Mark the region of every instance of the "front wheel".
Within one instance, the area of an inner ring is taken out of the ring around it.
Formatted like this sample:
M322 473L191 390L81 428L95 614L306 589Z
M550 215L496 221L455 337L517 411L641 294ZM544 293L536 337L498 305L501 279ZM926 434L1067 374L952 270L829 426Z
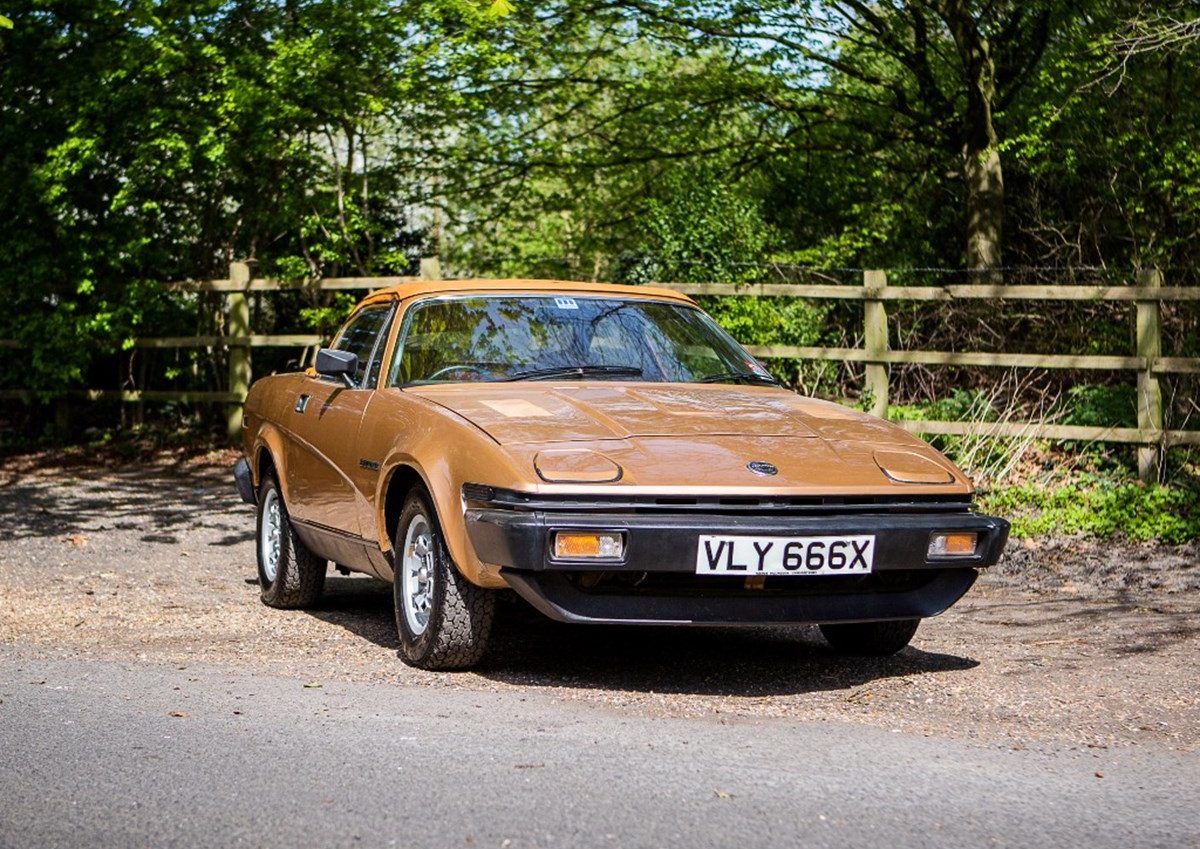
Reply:
M920 619L913 619L871 622L820 624L820 629L823 636L834 650L843 654L865 656L885 656L897 653L909 644L919 625Z
M296 533L292 525L277 481L270 471L263 475L258 496L257 537L258 573L262 601L269 606L279 608L303 608L315 603L322 594L328 562L310 551Z
M477 664L485 652L493 624L495 609L495 592L472 585L455 567L446 549L427 491L417 486L408 496L398 521L394 541L394 572L393 591L401 657L411 665L428 670L466 669Z

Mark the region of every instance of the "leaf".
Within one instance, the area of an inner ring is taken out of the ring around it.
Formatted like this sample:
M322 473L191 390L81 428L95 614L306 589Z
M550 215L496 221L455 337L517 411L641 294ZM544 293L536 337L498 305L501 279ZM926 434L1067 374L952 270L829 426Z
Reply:
M322 683L315 681L311 681L303 684L303 687L307 689L315 689L322 688Z
M0 28L9 29L13 29L13 22L8 18L3 15L0 15Z
M500 18L508 15L515 11L515 6L508 0L491 0L485 13L487 17L494 18Z

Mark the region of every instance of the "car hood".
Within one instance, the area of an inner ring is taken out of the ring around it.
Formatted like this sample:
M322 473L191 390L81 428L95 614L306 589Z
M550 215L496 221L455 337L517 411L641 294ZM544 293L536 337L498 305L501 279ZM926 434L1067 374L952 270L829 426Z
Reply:
M894 491L898 487L918 486L929 492L970 491L966 478L938 452L894 425L833 403L806 398L776 387L752 386L580 382L576 383L464 384L410 388L406 390L453 411L490 435L537 474L536 483L610 486L615 483L658 490L725 491L732 489L839 492ZM756 474L748 465L759 461L775 468L773 473Z
M649 384L632 385L594 382L543 384L521 383L430 386L407 390L455 411L504 445L664 436L748 435L807 438L815 437L794 394L786 391L711 385Z

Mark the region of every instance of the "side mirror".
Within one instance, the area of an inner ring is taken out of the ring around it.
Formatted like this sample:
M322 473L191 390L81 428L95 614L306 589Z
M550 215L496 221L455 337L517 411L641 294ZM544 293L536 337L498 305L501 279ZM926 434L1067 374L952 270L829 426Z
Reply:
M353 377L358 371L358 356L353 353L331 349L320 349L316 355L315 369L319 375L334 377L339 377L347 388L358 388Z

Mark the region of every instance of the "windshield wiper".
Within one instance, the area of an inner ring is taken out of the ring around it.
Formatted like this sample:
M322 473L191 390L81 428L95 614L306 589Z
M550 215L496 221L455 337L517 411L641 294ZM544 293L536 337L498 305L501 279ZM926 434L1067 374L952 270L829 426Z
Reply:
M695 383L713 383L729 381L743 381L778 386L778 381L772 377L754 372L742 372L732 371L707 376L691 381Z
M516 373L501 379L499 382L506 382L522 380L543 380L561 377L597 375L638 377L642 375L642 369L634 366L610 365L578 365L553 367L530 370Z

